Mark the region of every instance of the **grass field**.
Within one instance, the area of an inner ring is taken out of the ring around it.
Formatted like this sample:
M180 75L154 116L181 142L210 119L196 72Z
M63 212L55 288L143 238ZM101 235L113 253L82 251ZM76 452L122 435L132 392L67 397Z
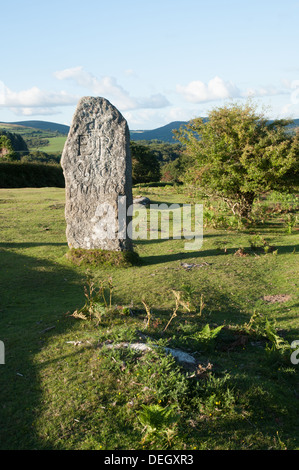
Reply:
M55 153L62 152L67 136L60 136L56 137L48 137L49 143L47 146L43 146L35 148L30 149L32 150L37 150L45 152L50 154Z
M55 188L27 189L0 189L0 338L5 344L5 364L0 366L1 387L0 420L0 449L78 450L83 449L158 449L165 448L182 450L251 449L299 449L298 400L298 365L291 362L291 350L286 346L299 339L298 264L298 227L286 231L283 213L267 219L264 223L247 229L233 230L205 227L203 247L199 250L184 251L184 240L157 240L135 241L142 264L125 268L109 266L95 268L72 265L65 257L68 250L65 234L64 205L64 190ZM157 202L196 202L183 188L142 188L142 194ZM165 347L180 349L196 357L197 367L182 365L165 352ZM148 353L112 346L121 342L143 342L152 348ZM93 283L97 289L104 283L106 302L114 307L107 308L88 292ZM79 319L69 315L87 304L88 319ZM174 311L176 298L173 289L184 301L167 327ZM259 236L268 244L253 250L252 238ZM145 305L150 306L150 315L146 312Z

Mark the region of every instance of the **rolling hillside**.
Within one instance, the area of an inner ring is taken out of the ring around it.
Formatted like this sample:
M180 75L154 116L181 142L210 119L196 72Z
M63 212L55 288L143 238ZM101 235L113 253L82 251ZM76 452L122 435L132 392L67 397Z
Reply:
M19 135L24 139L28 147L29 151L41 151L45 153L52 154L61 153L70 127L59 124L41 121L20 121L22 122L6 123L0 123L0 131L2 130Z
M27 143L29 150L40 150L46 153L61 153L69 130L69 126L57 123L45 121L17 121L19 122L8 123L0 122L0 129L6 130L21 135ZM176 143L176 140L174 139L173 130L178 129L182 126L188 123L184 121L174 121L164 126L151 130L130 130L131 141L143 141L158 140L167 143ZM293 124L291 126L291 130L299 126L299 119L295 119Z
M1 123L0 122L0 126L11 128L11 131L13 131L12 126L15 132L22 134L27 134L31 131L28 128L32 129L32 131L37 130L48 132L57 132L62 135L67 135L69 131L69 126L52 122L44 121L17 121L19 122ZM174 143L173 132L171 132L175 129L179 129L180 126L187 123L183 121L174 121L164 126L151 130L130 130L131 139L135 141L144 140L160 140L166 142Z
M63 134L67 135L69 131L69 126L61 124L45 121L18 121L20 122L8 123L9 124L10 124L38 129L42 130L58 132L61 134Z
M157 128L152 130L146 130L138 131L134 130L130 131L131 139L135 141L144 140L160 140L165 142L174 143L175 141L173 134L173 130L178 129L183 125L184 125L188 122L180 121L174 121L162 127Z

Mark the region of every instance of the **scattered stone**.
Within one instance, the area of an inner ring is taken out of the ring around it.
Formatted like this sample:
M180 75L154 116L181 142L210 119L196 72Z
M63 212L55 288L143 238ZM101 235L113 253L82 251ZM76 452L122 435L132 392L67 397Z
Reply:
M200 267L209 266L210 264L206 262L204 262L200 264L195 264L181 263L181 265L184 269L189 270L196 267Z
M170 353L179 363L190 365L194 365L194 367L197 363L196 359L194 357L187 353L179 349L165 348L166 353Z
M131 343L127 342L115 343L108 342L110 343L103 343L99 346L104 346L108 349L116 349L129 348L139 352L145 352L152 351L154 347L158 347L154 345L150 346L146 344L141 342ZM164 349L167 354L170 354L180 363L187 366L196 366L197 362L195 358L191 355L181 350L166 347Z
M57 203L52 205L51 206L50 204L49 209L61 209L65 207L65 204L63 203L59 204L61 203Z
M139 197L134 198L133 200L133 204L140 204L145 206L149 206L150 204L150 199L147 197L137 196Z
M53 329L55 329L55 326L50 326L52 327L49 327L39 332L42 334L47 332Z

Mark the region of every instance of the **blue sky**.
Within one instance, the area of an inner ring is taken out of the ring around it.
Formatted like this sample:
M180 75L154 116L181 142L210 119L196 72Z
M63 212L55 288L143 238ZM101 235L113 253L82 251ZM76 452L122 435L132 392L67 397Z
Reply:
M266 114L271 118L282 117L299 118L299 0L253 0L249 2L241 0L153 0L146 2L142 0L52 0L48 2L37 0L10 0L1 4L0 117L0 121L41 120L70 124L79 98L83 96L103 96L118 108L127 119L130 129L152 129L177 120L186 121L198 116L206 116L210 110L233 100L244 101L251 95L259 107L266 106Z

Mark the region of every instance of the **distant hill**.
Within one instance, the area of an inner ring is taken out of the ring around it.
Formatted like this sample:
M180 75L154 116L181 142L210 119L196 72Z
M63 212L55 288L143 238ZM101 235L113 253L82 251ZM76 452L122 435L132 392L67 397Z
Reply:
M186 121L174 121L162 127L157 128L152 130L145 130L135 131L137 130L130 131L131 139L135 141L144 140L160 140L166 142L173 143L178 142L174 138L173 130L179 129L182 126L184 126L189 123ZM294 119L290 127L293 129L299 126L299 119ZM208 118L202 117L204 123Z
M165 142L174 143L175 141L172 130L178 129L183 125L188 123L184 121L174 121L162 127L157 128L152 130L131 130L130 133L131 139L135 141L146 140L160 140ZM69 131L70 127L66 125L51 122L43 121L17 121L19 122L1 123L0 124L6 124L12 126L21 126L23 127L37 129L45 131L58 132L61 134L67 135ZM20 128L19 131L23 131Z
M299 127L299 119L294 119L293 122L290 127L293 128Z
M173 130L178 129L183 125L188 123L184 121L174 121L162 127L157 128L152 130L142 130L138 131L134 130L130 131L130 135L132 140L136 141L143 140L160 140L165 142L174 143L175 141L173 133Z
M144 140L160 140L166 142L174 143L174 140L172 131L175 129L179 129L181 125L184 125L188 122L182 121L176 121L168 124L162 127L157 128L152 130L131 130L130 133L131 139L135 141ZM69 126L52 122L44 121L20 121L7 123L2 122L1 124L5 124L13 126L19 126L42 130L45 131L59 132L61 134L67 135L71 126Z
M62 151L65 140L70 128L69 126L52 122L44 121L18 121L20 122L4 123L0 123L0 128L4 127L11 132L16 132L28 138L28 135L36 130L37 132L42 131L43 137L51 140L55 144L51 151ZM188 121L174 121L164 126L151 130L130 130L130 136L132 141L143 141L158 140L167 143L174 143L178 142L174 139L173 130L178 129L182 126L186 125ZM294 122L290 127L293 129L299 126L299 118L294 120ZM43 146L42 151L48 151L47 146ZM58 132L61 136L59 137L53 134ZM44 135L44 134L53 132L52 135ZM207 118L203 118L205 121Z
M36 129L55 131L59 132L61 134L68 134L69 130L70 127L66 125L45 121L18 121L20 122L7 123L9 124L18 125L22 126L29 127Z

